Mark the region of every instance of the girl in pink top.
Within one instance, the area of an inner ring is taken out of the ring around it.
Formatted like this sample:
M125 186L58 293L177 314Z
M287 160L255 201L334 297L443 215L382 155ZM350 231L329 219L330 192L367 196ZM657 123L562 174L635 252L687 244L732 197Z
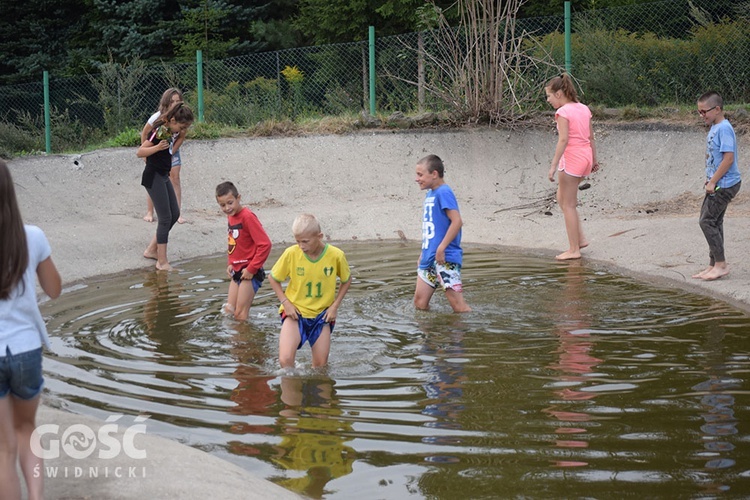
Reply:
M558 131L558 142L548 175L549 181L554 182L555 171L560 171L558 182L557 201L563 212L569 244L568 250L555 257L559 260L581 259L580 249L589 245L583 233L577 210L578 185L582 179L598 169L591 119L592 115L588 107L579 101L571 77L564 73L549 81L545 89L547 100L556 110L555 119Z

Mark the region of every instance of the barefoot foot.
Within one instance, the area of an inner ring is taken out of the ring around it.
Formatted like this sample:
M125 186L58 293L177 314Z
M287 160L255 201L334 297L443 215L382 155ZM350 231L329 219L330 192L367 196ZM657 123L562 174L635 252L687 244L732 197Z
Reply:
M581 249L585 248L589 246L589 242L587 241L583 241L585 242L580 243L579 248Z
M707 281L711 281L719 279L729 274L729 270L725 267L714 266L710 271L702 275L700 279Z
M187 222L187 220L180 216L177 221L179 224L183 224Z
M153 222L154 220L153 213L146 213L148 214L144 215L143 220L147 222Z
M157 260L158 260L157 254L156 251L152 251L146 250L145 252L144 250L143 256L148 259Z
M161 264L160 265L157 261L156 267L156 270L161 271L171 271L174 269L173 268L169 263Z
M580 259L581 257L580 251L576 252L567 251L557 255L555 258L557 260L571 260Z
M693 279L702 279L704 275L708 274L713 268L713 266L709 266L709 267L700 272L693 275L692 276Z

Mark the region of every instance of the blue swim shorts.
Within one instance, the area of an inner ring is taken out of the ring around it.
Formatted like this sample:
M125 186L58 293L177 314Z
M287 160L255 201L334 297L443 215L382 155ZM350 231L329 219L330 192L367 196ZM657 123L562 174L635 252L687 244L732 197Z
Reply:
M297 349L300 349L307 342L309 342L311 347L315 344L319 337L325 324L324 317L327 309L314 318L305 318L300 316L298 319L300 338L300 342ZM286 313L282 312L280 316L282 324L287 317ZM335 321L328 323L330 326L330 332L332 333L335 325Z
M41 392L44 381L42 373L42 347L33 350L14 354L6 347L6 355L0 358L0 398L5 397L9 392L20 399L31 400Z
M252 277L251 281L255 294L262 285L263 281L265 278L266 274L263 268L262 268ZM246 268L244 267L236 271L232 270L232 280L240 286L242 282L242 271Z

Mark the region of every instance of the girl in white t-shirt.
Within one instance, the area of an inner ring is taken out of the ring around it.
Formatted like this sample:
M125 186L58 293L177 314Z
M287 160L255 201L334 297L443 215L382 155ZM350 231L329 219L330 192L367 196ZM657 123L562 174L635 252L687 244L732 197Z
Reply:
M161 115L169 110L173 104L183 101L183 94L178 88L169 88L163 94L159 103L159 108L148 120L141 133L141 144L145 141L148 135L153 129L154 124ZM179 149L184 140L186 131L183 131L174 141L172 149L172 167L170 171L170 177L177 199L179 208L181 208L181 192L180 173L182 164ZM154 222L154 207L151 198L147 196L147 212L143 219L148 222ZM186 221L181 215L177 222L182 224Z
M3 498L21 498L20 480L16 471L18 460L26 482L29 500L43 498L43 475L38 472L43 469L42 459L34 454L31 447L31 438L36 427L35 418L43 385L42 366L42 345L48 345L46 326L38 307L36 293L36 278L45 294L55 299L61 294L61 278L51 258L50 246L42 230L36 226L24 225L21 217L9 168L0 159L0 235L0 297L0 455L12 460L0 460L0 486Z

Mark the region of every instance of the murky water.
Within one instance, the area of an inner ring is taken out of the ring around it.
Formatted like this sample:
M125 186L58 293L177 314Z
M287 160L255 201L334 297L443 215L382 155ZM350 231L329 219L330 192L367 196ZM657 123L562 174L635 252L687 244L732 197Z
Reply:
M655 288L578 263L558 263L476 248L467 251L464 274L467 299L475 312L454 316L440 293L435 295L431 312L415 312L411 306L418 248L390 243L345 244L355 281L340 311L327 371L312 371L308 345L298 355L299 367L293 375L280 375L276 358L279 326L275 300L267 283L260 291L247 324L239 324L219 314L227 289L224 257L187 262L178 274L143 272L90 285L42 308L49 321L54 353L45 360L48 392L74 411L103 418L118 413L150 415L148 430L216 454L287 488L315 498L554 498L567 497L618 498L624 495L681 498L737 497L750 494L750 316L721 302L680 291Z

